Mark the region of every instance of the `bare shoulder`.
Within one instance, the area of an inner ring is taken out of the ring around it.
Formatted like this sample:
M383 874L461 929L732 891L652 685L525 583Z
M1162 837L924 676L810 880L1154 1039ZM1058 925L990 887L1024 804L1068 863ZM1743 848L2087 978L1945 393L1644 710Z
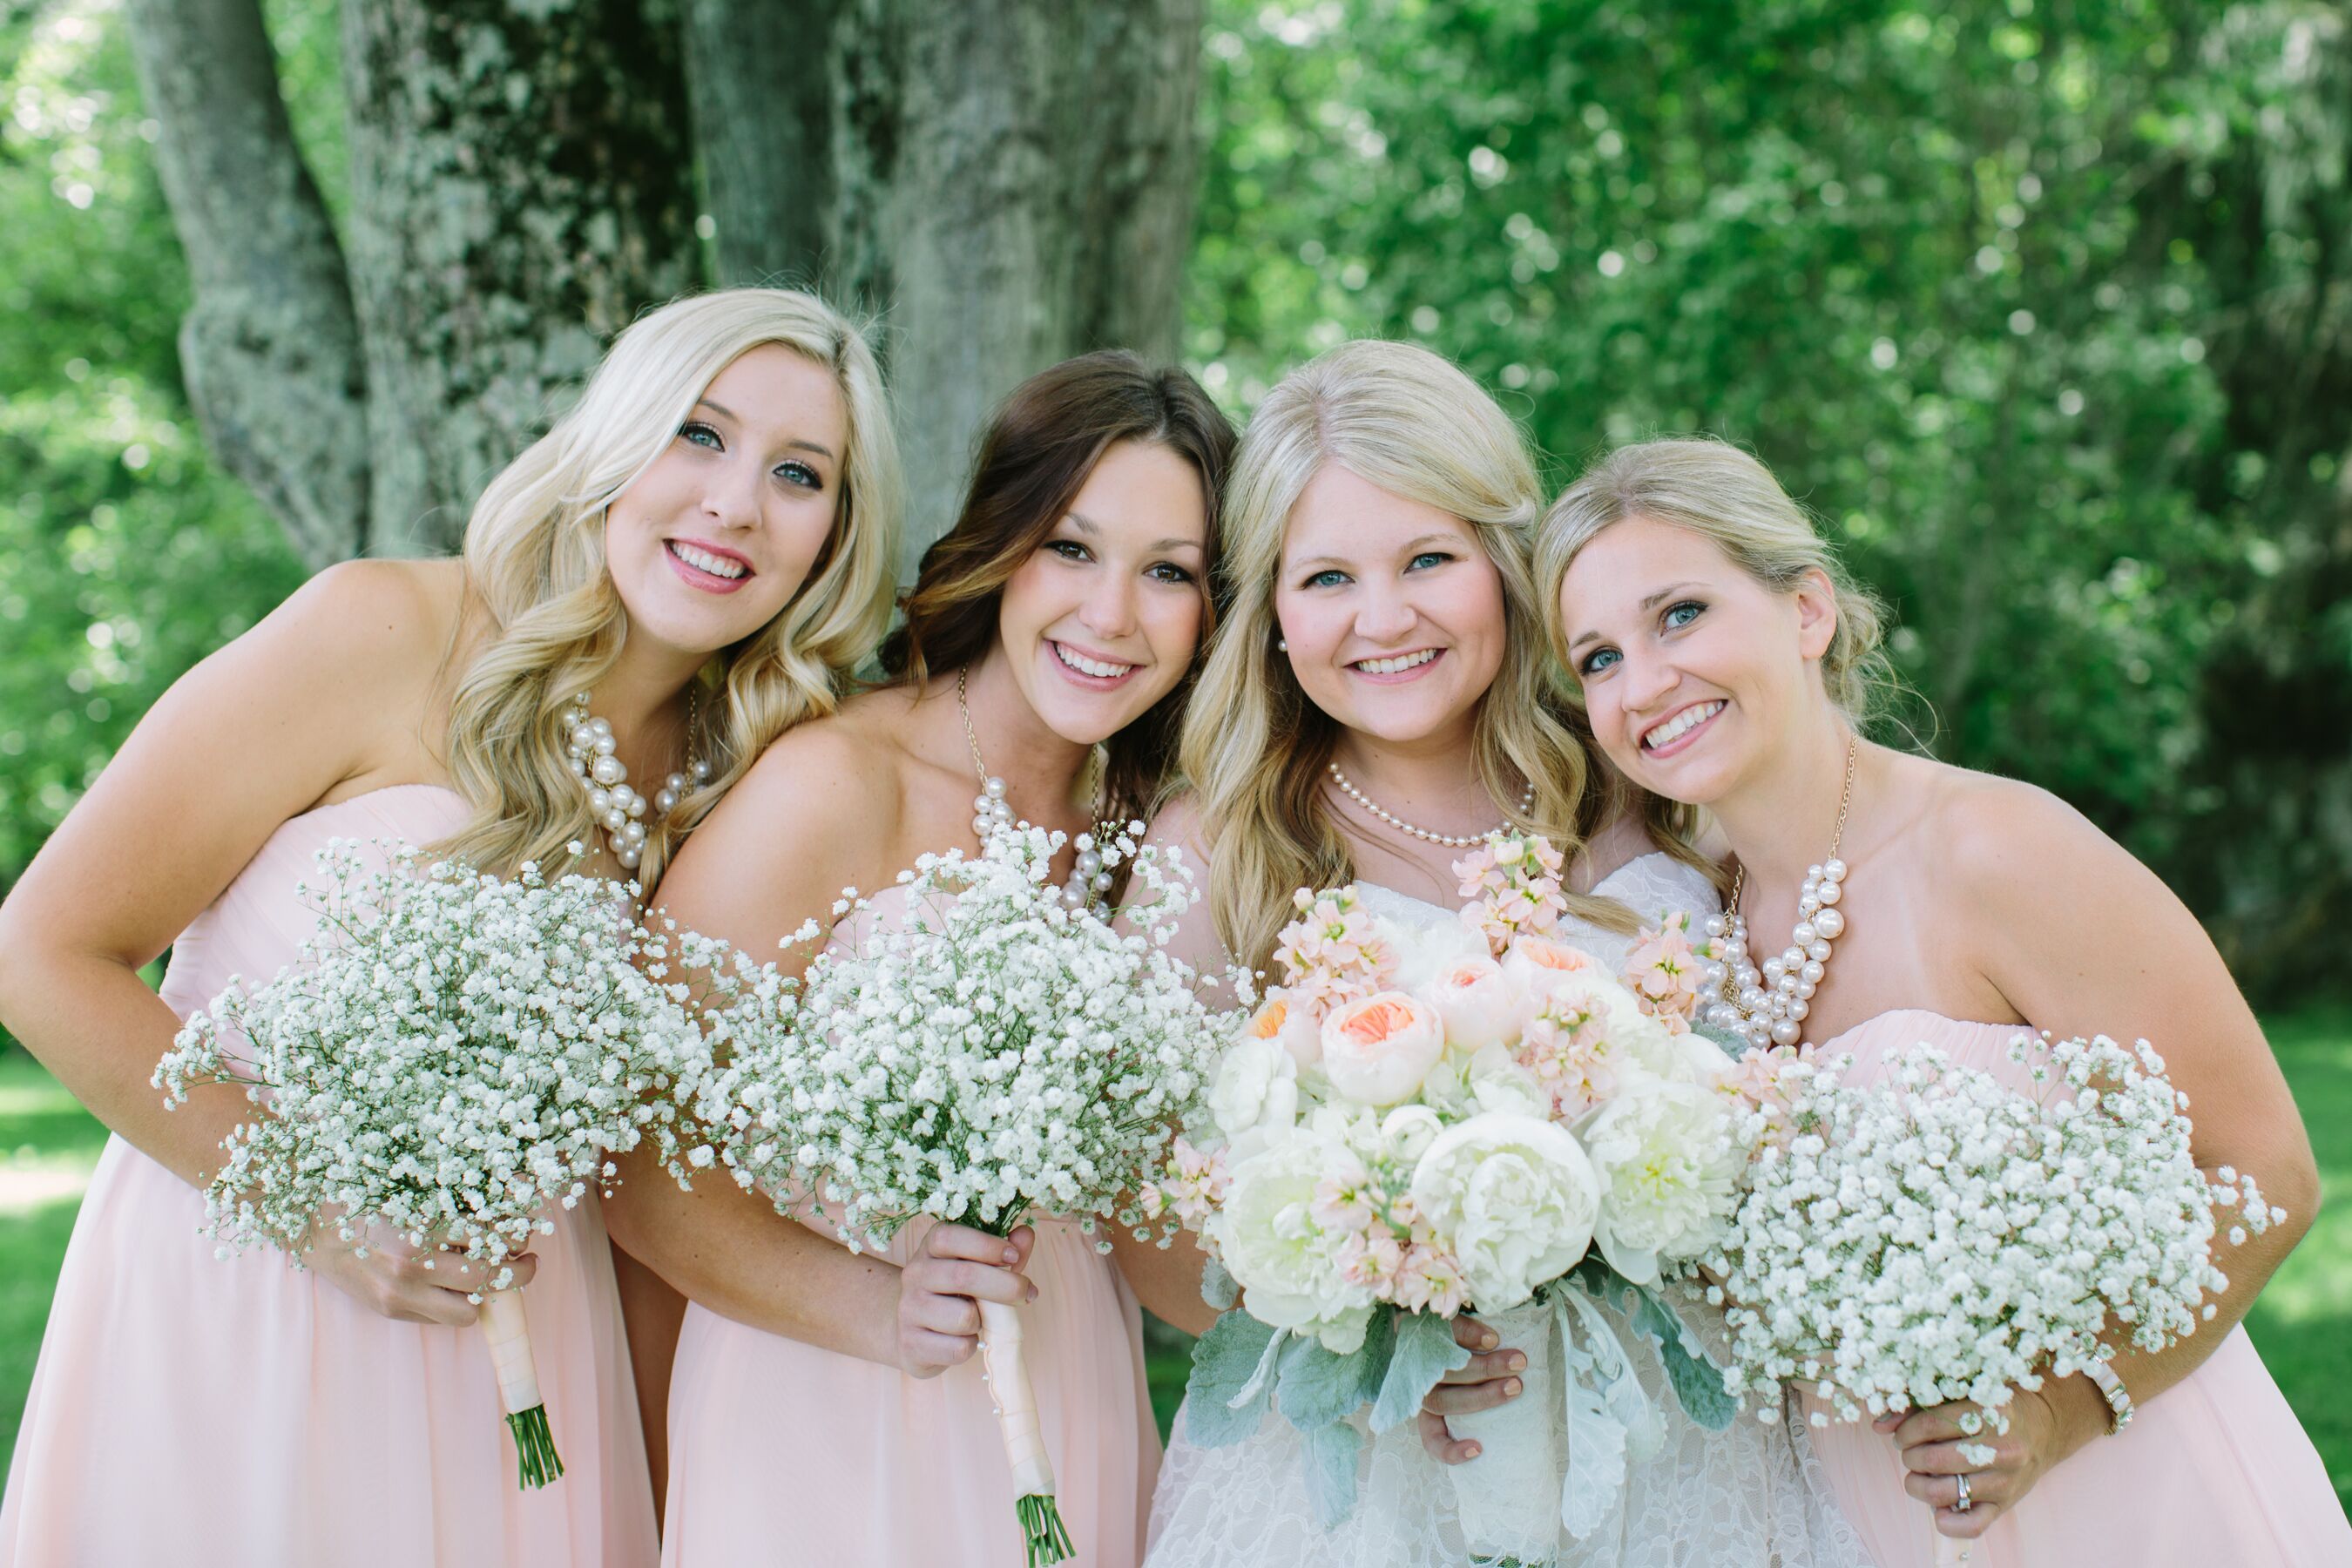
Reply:
M1187 789L1168 799L1152 816L1148 826L1147 841L1154 845L1181 847L1191 856L1200 856L1205 853L1204 826L1197 796Z
M331 565L312 576L246 637L225 650L233 665L265 659L299 682L379 699L395 691L413 703L419 681L429 681L446 661L462 616L465 592L461 566L454 561L353 560Z
M888 741L846 711L802 723L775 739L738 784L720 810L756 813L795 838L806 838L854 822L867 835L894 820L904 795L898 757Z
M2003 889L2029 893L2055 875L2076 876L2101 868L2111 874L2137 862L2072 805L2050 791L2028 783L1937 763L1927 763L1924 780L1923 840L1938 880L1981 896L1997 896Z

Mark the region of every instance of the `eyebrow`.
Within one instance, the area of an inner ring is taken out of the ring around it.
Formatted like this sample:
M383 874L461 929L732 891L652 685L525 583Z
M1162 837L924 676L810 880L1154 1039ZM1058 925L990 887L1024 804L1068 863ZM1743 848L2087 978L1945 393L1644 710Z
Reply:
M1206 547L1197 539L1177 536L1169 536L1154 542L1147 548L1151 551L1161 552L1186 549L1201 552ZM1083 532L1098 537L1103 531L1100 526L1081 513L1070 511L1065 514L1064 520Z
M1640 603L1639 608L1643 612L1647 612L1667 598L1683 589L1701 585L1686 580L1668 584L1646 596ZM1599 631L1588 631L1576 638L1568 645L1570 651L1600 637Z
M835 456L830 448L822 444L803 439L794 438L784 443L789 447L805 450L830 459ZM741 424L740 416L724 405L706 396L698 399L696 406L709 409L725 418Z
M1426 546L1440 545L1461 548L1465 542L1457 535L1434 531L1409 541L1395 552L1402 557L1423 552ZM1294 572L1317 564L1345 568L1355 564L1350 560L1328 555L1319 555L1301 559L1288 563L1285 570Z

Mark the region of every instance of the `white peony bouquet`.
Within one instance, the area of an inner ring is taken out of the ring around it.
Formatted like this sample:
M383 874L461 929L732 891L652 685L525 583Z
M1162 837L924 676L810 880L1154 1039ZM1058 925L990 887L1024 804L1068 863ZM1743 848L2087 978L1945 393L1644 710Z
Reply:
M1213 1447L1254 1435L1270 1404L1299 1428L1320 1516L1333 1524L1353 1506L1360 1411L1377 1434L1410 1418L1442 1373L1465 1363L1449 1320L1473 1309L1529 1358L1520 1401L1456 1425L1484 1440L1486 1457L1452 1473L1474 1550L1489 1556L1549 1562L1561 1528L1582 1539L1607 1519L1634 1458L1664 1436L1598 1297L1651 1339L1691 1415L1719 1430L1734 1409L1720 1372L1704 1359L1661 1290L1721 1244L1756 1119L1725 1088L1730 1063L1717 1044L1691 1031L1701 962L1679 917L1647 933L1621 978L1553 935L1562 910L1559 853L1542 837L1504 837L1456 863L1466 903L1457 928L1411 931L1373 918L1351 889L1301 893L1276 955L1283 976L1225 1051L1209 1092L1206 1120L1176 1146L1153 1203L1198 1228L1212 1257L1211 1304L1230 1309L1197 1347L1186 1417L1192 1440Z
M2285 1216L2264 1204L2253 1178L2225 1167L2211 1180L2194 1163L2187 1109L2147 1041L2127 1048L2105 1037L2056 1041L2022 1033L2008 1048L2045 1092L2020 1094L1982 1070L1957 1068L1926 1044L1897 1053L1890 1080L1874 1089L1843 1083L1843 1059L1817 1063L1778 1051L1747 1068L1776 1125L1759 1147L1741 1205L1711 1268L1720 1274L1738 1389L1773 1419L1784 1380L1813 1384L1843 1420L1967 1399L2002 1430L2011 1393L2111 1357L2110 1333L2143 1350L2162 1350L2215 1312L2205 1296L2228 1283L2211 1259L2217 1209L2239 1211L2229 1236L2233 1245Z
M1137 823L1098 849L1106 867L1129 867L1131 900L1117 926L1092 910L1068 907L1048 869L1062 837L1025 826L994 832L980 858L931 854L899 877L907 907L886 920L850 894L833 911L860 921L854 944L820 952L774 1015L780 1027L737 1029L731 1062L711 1083L703 1110L739 1183L765 1190L783 1212L832 1218L851 1247L880 1247L920 1214L1004 1235L1034 1216L1075 1215L1090 1229L1098 1215L1143 1227L1138 1200L1164 1163L1172 1132L1195 1109L1217 1034L1188 969L1163 950L1193 895L1183 866L1139 845ZM983 1361L1019 1493L1017 1507L1032 1566L1071 1555L1023 1354L1020 1313L1010 1306L982 1302Z
M362 1250L379 1227L420 1248L450 1246L496 1267L526 1249L532 1233L552 1233L551 1206L572 1207L616 1174L611 1156L649 1142L681 1180L690 1158L691 1097L709 1065L703 1035L683 1005L683 987L658 979L672 942L639 929L622 889L579 874L548 884L530 864L504 881L447 861L422 867L418 849L333 839L316 857L322 884L297 889L320 917L298 962L250 994L238 979L185 1024L152 1079L174 1107L199 1083L239 1083L260 1113L225 1140L227 1158L207 1189L207 1216L223 1255L267 1241L299 1260L326 1226ZM478 1299L524 1487L543 1486L563 1473L535 1376L520 1290L499 1288Z

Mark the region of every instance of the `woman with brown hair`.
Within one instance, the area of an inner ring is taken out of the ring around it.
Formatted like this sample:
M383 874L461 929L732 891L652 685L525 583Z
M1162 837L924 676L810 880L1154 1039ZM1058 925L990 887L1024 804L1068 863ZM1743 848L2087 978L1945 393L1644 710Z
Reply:
M1101 352L1051 367L1013 391L986 431L961 517L929 552L884 658L888 681L772 747L676 861L661 890L667 917L758 954L832 906L845 887L884 890L869 918L887 919L894 877L925 853L975 847L975 800L1074 837L1102 818L1146 810L1168 770L1181 709L1212 622L1216 503L1234 436L1209 399L1181 370L1150 370L1131 353ZM1116 1264L1072 1223L1053 1220L1004 1239L956 1225L909 1226L887 1254L852 1254L820 1220L801 1224L722 1181L683 1193L670 1183L630 1180L607 1213L614 1240L689 1299L671 1382L665 1563L1021 1564L1012 1476L975 1356L979 1299L1023 1304L1045 1439L1079 1561L1109 1568L1136 1562L1159 1449L1144 1390L1136 1298ZM1062 866L1073 900L1107 890L1066 847Z

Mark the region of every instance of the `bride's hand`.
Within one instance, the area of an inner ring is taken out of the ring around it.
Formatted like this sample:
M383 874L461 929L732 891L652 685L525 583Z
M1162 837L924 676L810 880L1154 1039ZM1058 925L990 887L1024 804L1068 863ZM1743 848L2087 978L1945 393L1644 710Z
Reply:
M1025 1225L1002 1237L962 1225L941 1223L932 1226L900 1273L898 1317L898 1360L903 1372L919 1378L929 1378L969 1359L977 1352L981 1323L979 1302L983 1300L1018 1306L1035 1299L1037 1289L1019 1270L1028 1260L1035 1232Z
M2015 1507L2050 1468L2108 1429L2108 1408L2095 1386L2084 1376L2047 1379L2040 1391L2018 1389L2010 1405L2010 1430L1998 1434L1987 1425L1972 1438L1960 1425L1961 1417L1978 1409L1972 1403L1956 1402L1910 1413L1893 1413L1874 1422L1874 1429L1891 1435L1906 1464L1906 1491L1933 1508L1935 1530L1948 1537L1970 1541L1982 1534L2001 1514ZM1993 1451L1990 1464L1975 1464L1959 1451L1979 1443ZM1958 1474L1969 1475L1970 1509L1957 1510Z
M529 1283L536 1269L535 1254L522 1254L499 1266L467 1258L462 1251L446 1248L420 1251L396 1237L367 1238L365 1258L359 1256L360 1242L342 1240L332 1219L324 1219L303 1258L305 1266L373 1312L395 1321L467 1327L476 1322L481 1308L467 1296L498 1289L519 1289Z
M1476 1440L1453 1438L1445 1418L1495 1408L1521 1393L1526 1358L1521 1351L1497 1349L1499 1338L1492 1329L1465 1314L1454 1319L1453 1330L1456 1343L1473 1353L1460 1370L1446 1373L1430 1392L1416 1417L1423 1447L1433 1458L1449 1465L1465 1463L1483 1451Z

